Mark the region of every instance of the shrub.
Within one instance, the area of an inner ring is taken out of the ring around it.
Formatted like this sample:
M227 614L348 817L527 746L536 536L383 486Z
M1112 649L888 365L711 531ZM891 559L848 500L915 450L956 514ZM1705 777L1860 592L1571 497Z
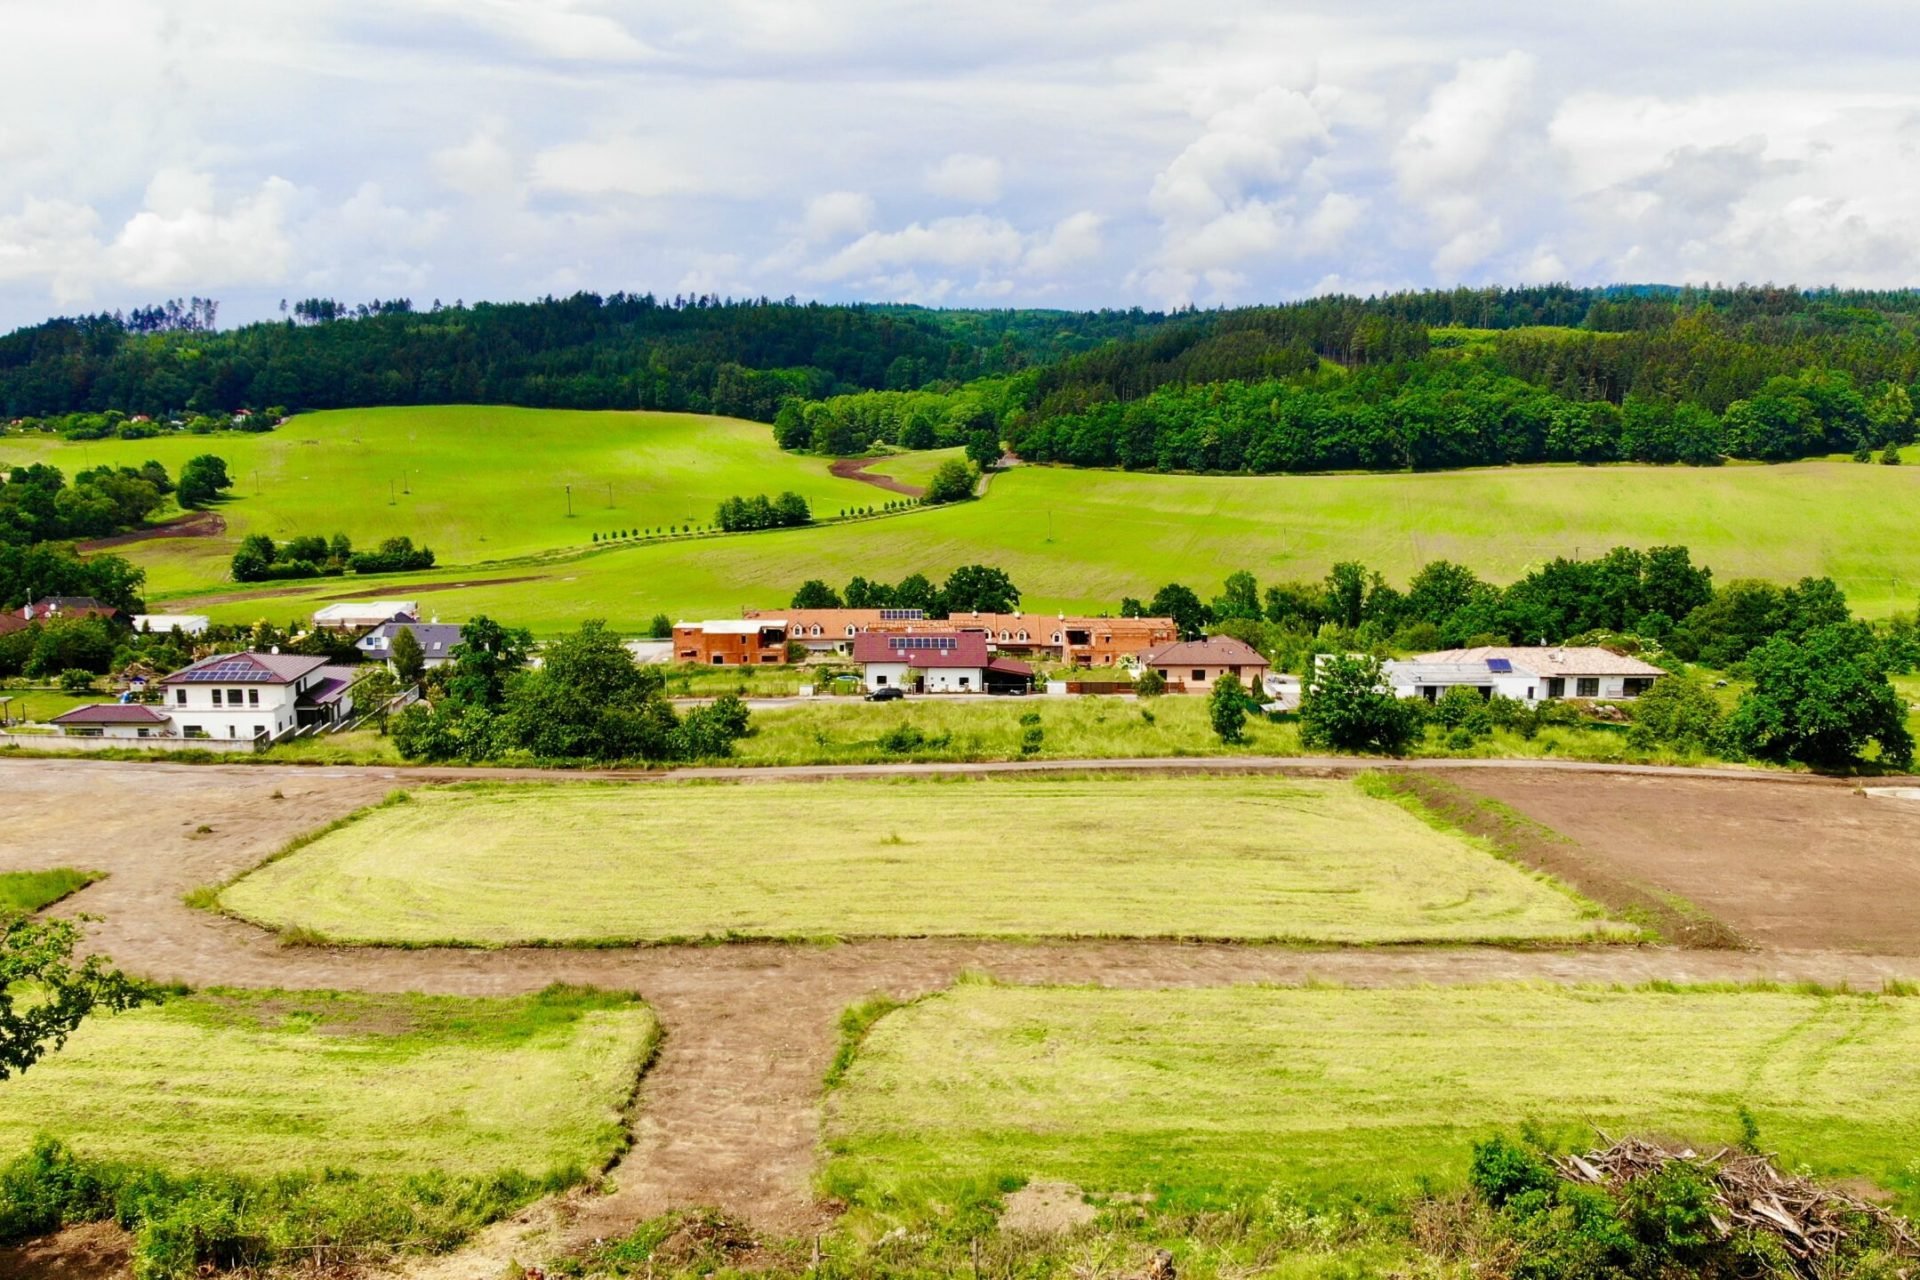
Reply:
M1721 737L1723 715L1719 702L1705 683L1692 675L1677 674L1659 680L1633 704L1633 722L1628 732L1629 743L1643 749L1661 744L1681 751L1707 752L1715 748Z
M76 695L93 692L95 688L95 674L82 668L68 668L61 671L58 678L59 686L63 692Z
M1135 693L1141 697L1156 697L1166 694L1166 681L1164 675L1157 669L1149 667L1142 671L1135 681Z
M1300 712L1302 742L1309 747L1402 754L1419 729L1421 709L1396 697L1385 683L1380 660L1362 655L1335 655L1319 663L1303 696Z
M1461 685L1447 687L1436 700L1432 710L1434 720L1445 728L1455 731L1465 731L1469 739L1490 731L1493 722L1485 699L1475 688Z
M903 722L890 729L878 739L879 747L890 754L906 754L926 746L927 736L920 728L908 722Z

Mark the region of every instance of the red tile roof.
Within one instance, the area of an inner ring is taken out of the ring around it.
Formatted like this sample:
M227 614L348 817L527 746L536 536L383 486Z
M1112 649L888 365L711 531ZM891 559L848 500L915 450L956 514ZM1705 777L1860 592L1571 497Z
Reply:
M169 722L169 717L150 706L134 703L87 704L53 718L49 723L57 725L102 724L159 724Z
M854 637L853 660L862 663L903 663L910 668L987 668L991 658L985 633L977 630L929 631L909 635L862 631Z
M243 652L210 656L161 679L161 685L239 683L290 684L327 663L324 657L284 654Z

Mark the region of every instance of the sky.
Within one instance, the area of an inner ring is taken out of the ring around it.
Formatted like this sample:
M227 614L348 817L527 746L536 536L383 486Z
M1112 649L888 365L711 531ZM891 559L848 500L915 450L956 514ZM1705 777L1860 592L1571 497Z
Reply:
M1244 304L1339 292L1559 281L1920 286L1920 30L1898 3L1512 3L1046 0L701 0L673 5L622 0L0 0L8 53L0 118L0 328L197 294L221 299L221 325L278 316L281 299L507 300L591 290L1069 308Z

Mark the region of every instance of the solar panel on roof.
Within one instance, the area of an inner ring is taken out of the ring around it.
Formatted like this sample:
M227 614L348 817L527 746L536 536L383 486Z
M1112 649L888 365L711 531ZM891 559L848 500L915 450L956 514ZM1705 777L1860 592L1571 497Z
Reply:
M209 683L240 680L257 679L264 673L258 664L245 660L219 662L209 666L180 672L177 678L187 682L204 682Z
M1489 671L1493 673L1504 674L1510 674L1513 669L1510 660L1503 658L1489 658L1486 664Z

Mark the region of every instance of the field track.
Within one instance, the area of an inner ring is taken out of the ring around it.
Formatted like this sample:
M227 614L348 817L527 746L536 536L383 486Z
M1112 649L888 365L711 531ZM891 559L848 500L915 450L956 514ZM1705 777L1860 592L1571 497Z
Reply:
M1804 980L1877 988L1886 978L1920 976L1920 932L1897 922L1920 918L1920 870L1897 874L1893 854L1920 841L1920 803L1860 798L1850 783L1747 772L1558 765L1421 762L1419 772L1476 794L1492 794L1570 837L1579 856L1631 879L1666 874L1658 850L1679 848L1677 875L1706 888L1693 899L1750 941L1747 950L1620 946L1513 950L1479 947L1288 948L1166 943L1036 943L900 940L821 946L750 945L599 950L410 950L284 947L262 930L184 906L185 891L238 874L295 836L406 786L469 777L554 781L574 775L536 771L173 765L61 760L0 760L0 870L71 865L110 873L58 909L97 915L90 940L133 972L192 984L504 995L565 982L635 990L651 1002L666 1031L661 1058L645 1080L632 1151L616 1171L613 1195L576 1201L567 1237L578 1242L622 1233L643 1217L680 1205L714 1205L772 1231L802 1232L822 1222L808 1185L817 1152L820 1085L843 1007L874 991L905 997L941 988L966 971L1013 981L1172 987L1317 979L1361 986L1530 980L1565 982ZM1369 767L1355 760L1232 761L1050 762L1048 769L1327 773ZM1003 771L1008 765L685 771L730 780ZM1769 916L1799 892L1818 905L1798 926ZM1738 837L1712 841L1734 821Z

